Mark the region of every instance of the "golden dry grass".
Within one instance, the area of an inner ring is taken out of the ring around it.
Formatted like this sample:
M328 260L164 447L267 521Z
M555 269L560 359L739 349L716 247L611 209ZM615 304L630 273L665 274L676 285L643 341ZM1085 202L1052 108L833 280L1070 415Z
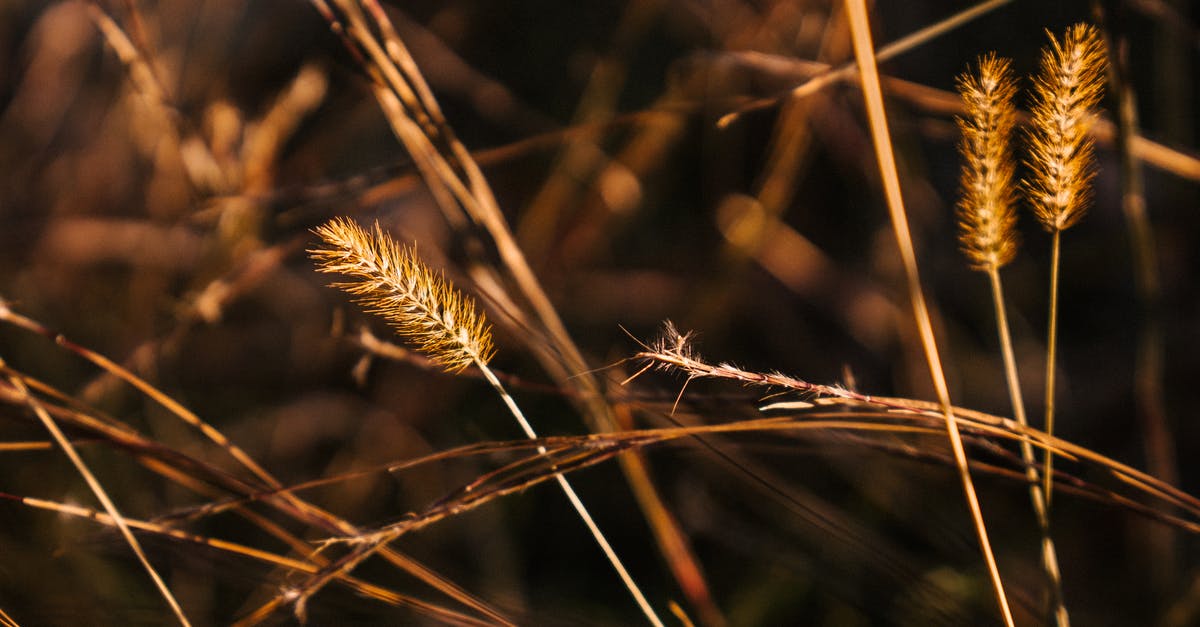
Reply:
M336 274L353 280L337 282L333 285L351 294L366 310L386 319L406 341L410 342L448 372L455 373L475 364L486 365L495 354L490 326L477 310L473 299L462 294L442 276L433 272L418 258L415 250L399 244L382 230L377 222L370 233L350 219L333 219L315 230L326 246L309 251L321 272Z
M1196 36L1185 15L1163 16L1138 3L1089 27L1069 25L1092 14L1082 3L1033 8L996 0L955 9L882 3L851 20L842 3L799 1L569 5L459 1L419 7L351 0L293 3L17 2L0 7L0 547L0 624L468 624L787 624L982 625L1008 617L1016 624L1097 623L1192 625L1200 613L1190 542L1200 530L1188 383L1197 370L1194 328L1197 158L1186 52ZM1053 233L1049 254L1035 220L1014 219L1014 181ZM1027 421L1023 395L1048 399L1030 413L1064 414L1057 430ZM609 553L609 564L549 482L572 494L573 505ZM327 288L332 275L361 304ZM1117 104L1097 100L1106 79ZM681 321L646 344L666 318Z

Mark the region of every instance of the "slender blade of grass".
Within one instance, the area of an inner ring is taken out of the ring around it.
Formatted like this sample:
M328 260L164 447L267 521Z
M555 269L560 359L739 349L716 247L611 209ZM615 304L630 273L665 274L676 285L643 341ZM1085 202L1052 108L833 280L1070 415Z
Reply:
M183 610L165 582L147 558L139 542L100 482L94 475L44 406L32 395L23 381L18 376L7 376L9 383L22 396L25 403L37 417L69 459L101 504L147 573L181 625L187 627L191 625ZM5 367L5 361L0 357L0 368Z
M973 518L980 545L990 574L1000 610L1007 625L1013 627L1014 623L968 466L966 455L953 413L951 402L920 280L914 247L910 235L888 129L874 53L865 0L846 0L845 5L849 14L855 53L862 78L863 92L894 231L905 268L914 314L933 380L946 422L947 433L954 453L967 502Z

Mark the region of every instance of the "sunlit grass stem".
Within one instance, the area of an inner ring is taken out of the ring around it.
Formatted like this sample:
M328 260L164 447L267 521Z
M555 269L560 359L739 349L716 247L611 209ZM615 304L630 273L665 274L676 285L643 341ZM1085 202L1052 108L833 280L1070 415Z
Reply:
M972 269L986 273L990 284L1007 384L1014 416L1023 429L1028 426L1007 316L1000 270L1015 257L1018 246L1015 181L1016 162L1012 153L1012 140L1015 126L1017 85L1008 60L989 53L980 58L974 70L958 76L957 85L966 115L957 119L961 135L959 145L962 161L957 217L960 246ZM1057 627L1067 627L1070 621L1064 602L1055 546L1050 531L1046 500L1039 480L1032 444L1022 439L1021 451L1031 499L1040 531L1043 567L1051 587L1050 600Z
M566 478L561 474L556 474L555 478L580 518L588 528L597 543L630 592L649 621L657 627L663 627L663 624L603 534L585 506ZM484 362L475 363L484 377L501 397L529 439L536 440L538 436L515 401L492 371ZM536 450L543 455L547 452L545 447L539 445Z
M1022 439L1020 446L1029 488L1030 498L1040 530L1043 567L1053 590L1052 603L1056 626L1069 627L1070 621L1063 597L1061 573L1059 567L1056 548L1050 529L1045 494L1039 481L1033 447L1028 439ZM1008 390L1015 418L1022 427L1028 426L1007 316L1002 284L998 268L991 268L987 272L989 278Z
M1045 431L1052 436L1054 431L1056 384L1055 380L1061 233L1076 224L1085 214L1091 199L1091 183L1095 176L1094 145L1089 133L1103 90L1107 63L1104 43L1095 27L1081 23L1068 28L1060 41L1051 35L1049 45L1042 50L1039 73L1035 76L1031 110L1032 122L1028 135L1028 178L1022 183L1028 203L1045 230L1052 236L1045 387ZM1043 473L1046 502L1049 508L1052 496L1053 454L1047 450Z
M179 623L185 627L190 627L190 623L182 608L163 579L150 562L136 537L103 486L91 471L74 446L39 400L33 396L21 377L14 375L9 375L5 378L50 434L91 490L138 560L147 573ZM6 369L8 364L0 357L0 369ZM7 305L0 303L0 307L7 309Z
M920 279L913 242L910 234L885 112L879 75L875 60L869 20L865 0L845 0L856 59L860 69L864 98L894 233L905 270L911 304L932 380L946 423L947 433L964 493L1002 617L1009 627L1015 626L969 468L965 450L954 416L948 388Z
M1056 389L1057 345L1057 331L1060 257L1061 251L1061 230L1055 230L1052 234L1049 291L1048 320L1046 356L1044 417L1044 429L1047 434L1054 435ZM1047 450L1044 461L1043 477L1046 505L1049 506L1052 494L1053 480L1053 454Z
M500 396L528 438L536 439L537 435L517 404L487 364L495 352L488 323L482 313L477 311L473 300L460 292L445 277L433 273L416 255L414 250L399 244L377 225L369 233L351 219L333 219L315 231L328 246L310 251L321 272L341 274L354 280L334 285L356 296L355 301L389 321L398 333L448 372L456 373L474 364ZM556 474L559 485L650 623L658 627L663 624L566 478ZM539 453L546 454L546 448L538 446Z

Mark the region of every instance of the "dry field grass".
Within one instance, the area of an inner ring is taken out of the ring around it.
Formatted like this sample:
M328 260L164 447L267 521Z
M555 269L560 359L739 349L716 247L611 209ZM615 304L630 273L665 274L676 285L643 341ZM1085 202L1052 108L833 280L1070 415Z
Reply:
M314 624L731 625L1197 625L1200 617L1200 431L1189 391L1200 373L1200 156L1196 124L1199 29L1182 0L887 2L789 0L506 2L16 0L0 4L0 625Z

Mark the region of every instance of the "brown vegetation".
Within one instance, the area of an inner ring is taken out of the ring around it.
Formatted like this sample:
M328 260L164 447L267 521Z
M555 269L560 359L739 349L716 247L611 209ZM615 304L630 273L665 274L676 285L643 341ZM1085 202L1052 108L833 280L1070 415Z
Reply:
M1194 624L1200 615L1193 542L1200 530L1190 389L1200 349L1195 331L1200 165L1189 117L1196 30L1176 4L1096 2L1019 10L991 0L949 16L923 3L806 2L446 3L412 7L369 0L243 3L10 2L0 16L0 624L634 624L1046 624Z

